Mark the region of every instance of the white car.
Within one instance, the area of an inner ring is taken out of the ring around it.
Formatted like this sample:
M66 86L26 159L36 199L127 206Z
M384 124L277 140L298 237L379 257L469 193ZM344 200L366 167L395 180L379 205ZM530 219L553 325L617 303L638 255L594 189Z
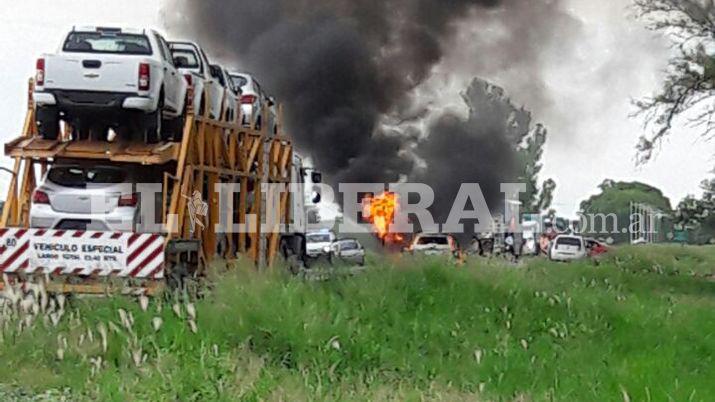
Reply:
M44 54L37 60L35 86L33 97L36 108L36 120L39 133L44 139L58 139L60 120L69 123L75 130L74 135L75 139L93 138L104 139L108 137L110 128L122 136L132 136L139 132L146 142L153 143L161 140L163 123L182 120L187 88L187 84L174 65L168 45L164 38L155 30L100 27L75 28L68 33L58 52L54 54Z
M273 134L277 134L276 104L274 99L266 94L261 86L255 78L250 74L239 72L230 72L231 79L236 87L241 89L241 104L242 124L249 128L253 123L256 129L261 129L265 120L269 126L269 132ZM264 105L268 113L268 116L263 116Z
M151 180L152 174L149 167L140 170L123 168L115 165L105 165L83 161L60 161L51 166L44 177L41 184L33 193L30 211L30 227L37 228L72 230L122 231L141 231L139 198L133 188L132 182Z
M224 89L219 80L212 75L212 69L207 56L203 49L195 43L191 42L175 42L171 41L169 45L174 62L177 67L189 85L193 85L194 89L193 107L197 114L203 115L207 106L210 118L217 120L221 118ZM204 99L204 93L208 95L208 99Z
M306 235L306 252L309 257L316 258L323 256L329 256L333 251L332 246L336 239L335 234L331 231L321 231L319 232L311 232Z
M549 250L549 258L554 261L570 261L585 258L587 255L584 239L580 236L570 235L560 235L552 240Z
M451 235L445 234L426 234L422 233L415 236L407 250L412 253L421 253L427 255L444 255L454 253L457 249L457 245L455 240Z

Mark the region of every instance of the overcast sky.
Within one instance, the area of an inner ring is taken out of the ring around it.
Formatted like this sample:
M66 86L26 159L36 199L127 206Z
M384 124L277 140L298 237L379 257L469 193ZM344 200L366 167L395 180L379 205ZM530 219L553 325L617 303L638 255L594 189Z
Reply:
M569 215L574 213L580 201L596 191L596 186L607 178L619 180L638 180L661 188L674 204L687 194L698 193L698 184L712 168L715 144L701 141L691 129L680 127L674 132L653 162L638 168L634 165L634 146L641 131L640 122L627 117L633 110L629 100L656 90L669 54L665 42L629 18L626 11L627 0L594 1L590 0L563 0L565 12L581 25L576 37L563 38L570 45L569 52L561 52L557 45L540 50L539 66L542 84L538 96L530 84L530 70L522 68L489 68L470 63L480 57L457 46L448 54L431 82L445 89L440 95L443 99L459 99L458 94L472 76L478 74L503 86L515 101L533 111L535 120L544 123L549 129L550 136L544 158L545 166L542 177L553 177L558 183L555 205L560 212ZM0 141L5 142L19 135L25 114L27 80L34 72L35 60L40 53L55 51L67 29L76 24L117 24L138 27L151 26L166 31L161 25L162 0L125 0L117 2L82 0L0 0L0 54L4 57L0 67ZM458 38L465 44L477 40L483 27L466 27ZM0 172L0 189L4 194L9 176ZM6 167L12 163L4 156L1 163Z

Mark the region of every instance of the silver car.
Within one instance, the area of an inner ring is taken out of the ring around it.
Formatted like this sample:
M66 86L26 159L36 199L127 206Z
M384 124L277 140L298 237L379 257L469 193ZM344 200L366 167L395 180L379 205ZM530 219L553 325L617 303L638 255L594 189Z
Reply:
M43 179L42 184L33 192L30 210L30 227L37 228L72 230L122 231L134 231L138 222L139 210L138 194L134 193L132 183L136 177L131 174L132 170L115 166L96 165L87 163L58 162L50 168ZM143 176L139 181L149 182L148 176Z
M365 264L365 250L358 240L354 239L338 239L333 245L333 250L334 254L338 259L348 263L355 264L362 266Z
M242 124L247 127L251 125L251 122L255 122L255 128L260 129L264 122L269 125L268 129L270 133L277 134L276 115L276 107L275 100L266 94L256 79L251 74L236 72L231 72L230 76L235 87L241 89L241 104ZM264 105L269 115L263 116Z

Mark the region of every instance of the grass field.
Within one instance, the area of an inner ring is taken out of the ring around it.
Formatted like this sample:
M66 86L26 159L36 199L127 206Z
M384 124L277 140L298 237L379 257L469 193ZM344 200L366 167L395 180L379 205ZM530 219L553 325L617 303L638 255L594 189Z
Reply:
M135 299L74 299L55 328L51 318L39 318L19 332L17 320L5 319L0 355L3 399L43 394L49 399L59 398L131 401L136 400L435 400L688 401L711 400L715 392L715 319L715 283L709 278L715 267L715 247L654 246L619 249L597 263L554 264L540 259L528 261L517 267L479 259L459 268L439 259L372 259L365 274L319 282L304 281L274 273L257 274L246 268L219 276L210 294L196 303L195 334L186 303L152 301L144 312ZM102 333L106 331L106 352L102 344Z

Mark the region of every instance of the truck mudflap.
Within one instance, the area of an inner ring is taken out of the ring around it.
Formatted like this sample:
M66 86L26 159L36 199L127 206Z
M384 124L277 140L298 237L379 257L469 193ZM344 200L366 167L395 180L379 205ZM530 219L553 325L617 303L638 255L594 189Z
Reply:
M165 237L158 234L70 230L25 229L21 228L0 228L0 274L32 274L65 275L102 278L109 277L147 279L163 279L165 272Z

